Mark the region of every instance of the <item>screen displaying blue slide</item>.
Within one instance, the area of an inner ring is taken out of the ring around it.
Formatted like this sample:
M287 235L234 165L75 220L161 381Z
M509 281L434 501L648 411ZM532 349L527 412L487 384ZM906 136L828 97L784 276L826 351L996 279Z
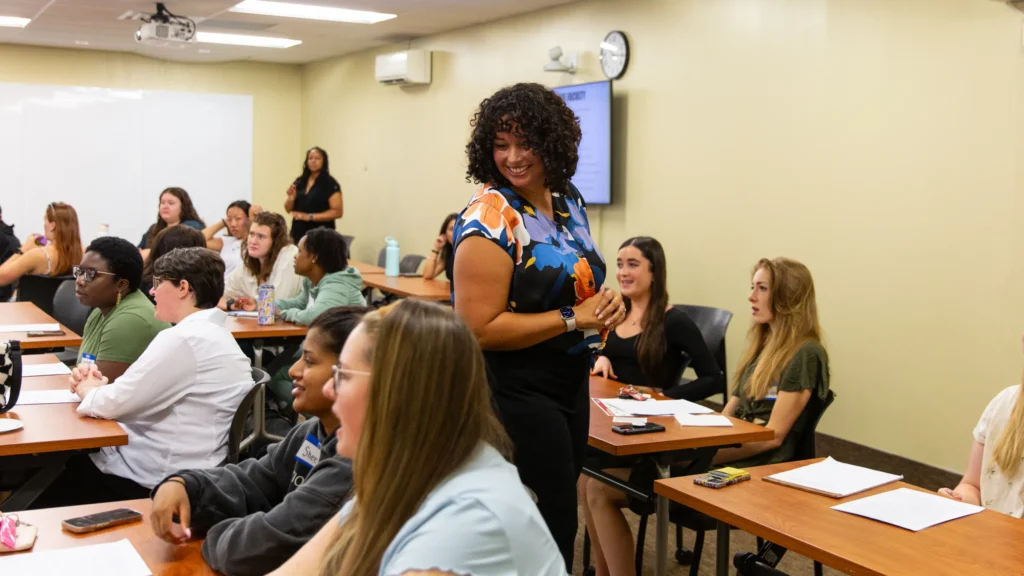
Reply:
M582 135L577 170L572 182L580 191L587 204L611 204L611 117L612 95L611 81L596 82L555 88L554 92L561 96L579 118Z

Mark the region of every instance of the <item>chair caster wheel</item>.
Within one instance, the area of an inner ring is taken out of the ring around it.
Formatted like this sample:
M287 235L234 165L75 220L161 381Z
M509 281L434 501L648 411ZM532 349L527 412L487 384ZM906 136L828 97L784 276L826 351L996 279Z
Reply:
M685 566L692 564L694 554L692 550L681 548L676 551L675 558L678 564Z

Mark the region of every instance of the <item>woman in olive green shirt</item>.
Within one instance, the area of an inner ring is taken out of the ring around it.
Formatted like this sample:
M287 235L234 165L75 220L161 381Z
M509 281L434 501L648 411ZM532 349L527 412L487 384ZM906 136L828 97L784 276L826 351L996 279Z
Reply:
M74 267L76 294L81 304L93 309L86 323L78 361L87 355L96 363L98 369L113 382L142 354L156 334L170 325L154 319L154 306L139 289L142 279L143 260L137 248L125 239L101 236L89 245L80 265Z
M797 447L808 424L806 408L813 394L824 400L829 391L829 370L827 353L821 342L821 331L818 320L814 285L810 271L801 263L785 258L763 259L755 266L750 297L753 323L750 329L748 346L744 353L735 376L736 386L722 413L726 415L762 424L775 432L775 437L768 441L746 443L738 447L719 450L714 460L716 464L727 463L740 468L792 460L796 455Z

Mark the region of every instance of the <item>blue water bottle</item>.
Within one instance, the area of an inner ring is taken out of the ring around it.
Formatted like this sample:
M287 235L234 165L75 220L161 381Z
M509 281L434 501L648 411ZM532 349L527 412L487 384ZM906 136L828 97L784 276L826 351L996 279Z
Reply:
M386 276L393 277L399 276L400 251L398 241L392 237L388 237L385 239L386 245L385 272Z

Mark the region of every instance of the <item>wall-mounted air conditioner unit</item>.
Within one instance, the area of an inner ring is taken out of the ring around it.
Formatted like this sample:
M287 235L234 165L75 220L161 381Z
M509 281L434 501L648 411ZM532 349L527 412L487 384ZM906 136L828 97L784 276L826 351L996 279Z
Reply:
M431 52L426 50L407 50L401 52L378 55L376 59L375 73L377 82L385 85L422 84L429 84L431 80Z

